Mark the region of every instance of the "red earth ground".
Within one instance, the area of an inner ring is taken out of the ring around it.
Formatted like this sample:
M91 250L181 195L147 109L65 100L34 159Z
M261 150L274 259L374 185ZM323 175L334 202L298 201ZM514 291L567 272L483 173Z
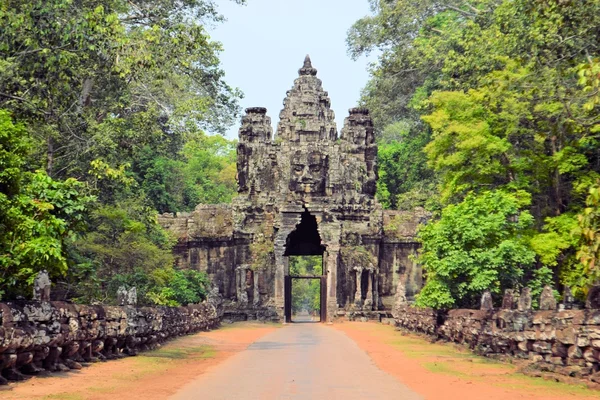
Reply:
M470 352L450 344L433 344L422 338L414 335L403 335L390 326L372 323L347 322L334 325L334 329L342 331L352 339L368 354L378 367L394 376L406 385L427 399L460 400L501 400L510 399L535 400L600 399L600 392L588 389L583 383L567 384L526 376L519 373L516 366L476 356Z
M518 373L516 366L482 358L450 345L432 344L417 336L401 334L389 326L371 323L345 322L325 327L345 334L370 356L377 367L394 377L413 391L428 399L460 400L541 399L547 400L600 399L600 392L590 390L579 384L568 385L525 376ZM249 345L277 329L289 329L278 325L248 323L227 325L217 331L205 332L171 341L159 350L115 361L94 364L80 371L33 378L28 381L10 385L0 391L0 399L52 399L79 400L83 399L112 400L116 398L164 399L170 397L183 387L209 371L216 371L225 360L247 349ZM274 387L279 383L270 381Z

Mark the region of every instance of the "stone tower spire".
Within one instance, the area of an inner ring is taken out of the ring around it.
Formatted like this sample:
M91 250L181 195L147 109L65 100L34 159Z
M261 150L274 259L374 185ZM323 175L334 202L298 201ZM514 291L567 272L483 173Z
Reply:
M267 179L272 173L264 163L268 158L268 150L271 145L272 130L271 123L271 119L267 116L267 112L266 108L260 107L251 107L246 109L246 113L242 119L242 125L239 130L239 142L237 148L237 169L238 193L250 193L259 192L272 188L272 179Z
M318 71L314 68L313 68L311 60L309 55L306 55L303 66L299 71L299 76L305 75L309 75L316 76L317 72Z
M284 107L280 114L280 120L277 131L277 137L284 141L297 142L335 141L337 137L337 132L334 113L331 109L331 103L327 92L323 90L321 80L316 77L317 71L312 65L311 58L307 55L302 66L299 70L299 77L294 81L294 85L283 102Z

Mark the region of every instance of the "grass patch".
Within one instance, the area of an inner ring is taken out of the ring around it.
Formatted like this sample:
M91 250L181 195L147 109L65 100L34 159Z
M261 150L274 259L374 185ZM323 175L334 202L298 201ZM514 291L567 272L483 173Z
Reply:
M504 383L495 383L496 386L522 390L537 390L541 389L545 392L555 394L565 394L583 396L598 396L597 392L593 391L583 384L572 384L553 381L535 377L531 377L517 373L514 373L507 377L508 382Z
M57 393L59 394L55 394L44 396L43 399L46 400L85 400L85 396L84 398L83 395L79 394L63 393Z
M442 374L449 375L465 379L473 378L470 375L454 369L446 362L442 362L436 361L438 362L425 362L421 364L429 371L433 373L437 373Z
M248 329L256 329L269 327L274 328L280 328L284 325L278 322L274 322L268 321L269 322L251 321L240 321L238 322L234 322L230 324L221 324L218 331L237 329L241 328Z
M180 347L170 346L164 347L144 354L139 357L144 358L159 358L177 360L192 358L200 358L205 359L214 357L216 352L213 347L206 345L200 346Z
M515 365L498 360L477 355L469 350L450 343L432 343L416 335L395 333L397 334L390 340L390 327L366 324L356 329L372 331L375 336L379 336L389 344L400 351L408 358L416 359L424 368L433 373L448 375L464 380L484 382L488 382L495 386L524 391L537 393L541 396L549 395L556 396L564 395L579 396L583 398L594 398L598 393L591 390L584 384L574 384L558 382L541 378L527 376L518 372Z

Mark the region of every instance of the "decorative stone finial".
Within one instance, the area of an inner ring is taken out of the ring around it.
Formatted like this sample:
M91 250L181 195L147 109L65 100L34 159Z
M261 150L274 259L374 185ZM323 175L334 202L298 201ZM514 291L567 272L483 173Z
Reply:
M483 294L481 300L481 305L480 309L483 310L493 310L493 301L491 293L488 289Z
M50 301L50 295L51 283L48 272L45 270L38 272L38 273L34 281L33 295L33 299L36 301L45 302Z
M543 289L540 296L540 310L556 310L557 304L553 291L552 286L546 285Z
M135 286L128 290L125 286L120 286L117 291L117 300L120 306L133 306L137 305L137 290Z
M586 301L586 306L584 306L588 309L600 309L600 285L596 285L594 286L593 286L589 289Z
M530 288L526 287L524 287L521 292L521 293L518 304L518 310L521 311L526 311L531 310L532 305L531 292Z
M513 309L514 301L514 297L513 293L514 293L512 289L506 289L503 298L502 305L502 309L509 310Z
M317 69L313 68L311 60L309 55L308 54L305 58L303 66L299 71L299 75L310 75L315 76L317 73Z
M367 108L361 107L355 107L349 109L349 114L352 115L358 114L363 115L369 115L369 111Z
M250 107L245 109L246 113L247 114L266 114L267 110L265 107Z
M569 286L565 286L563 294L563 302L564 308L568 310L572 309L574 305L575 299L571 290Z

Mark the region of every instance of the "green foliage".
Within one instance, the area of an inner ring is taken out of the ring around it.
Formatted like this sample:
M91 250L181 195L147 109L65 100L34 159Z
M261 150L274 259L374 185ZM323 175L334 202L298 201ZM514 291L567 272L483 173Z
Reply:
M87 208L94 198L86 194L85 184L73 179L68 179L63 182L55 181L42 171L24 172L25 160L30 143L23 125L15 125L6 111L0 111L0 271L0 296L14 297L29 292L35 276L39 271L46 269L52 277L64 276L67 271L66 245L77 237L77 232L82 229Z
M156 212L146 205L130 200L125 200L113 205L101 205L91 213L89 232L75 243L72 251L78 255L79 263L72 268L71 279L64 283L74 295L83 301L90 302L114 298L119 284L127 283L124 277L132 280L132 285L147 278L139 277L153 274L157 270L163 270L171 268L175 262L171 251L174 241L156 222Z
M600 254L600 183L597 183L594 187L590 188L588 196L586 200L586 207L579 217L579 226L581 230L581 244L577 256L583 266L584 279L586 286L597 284L600 280L600 268L599 264Z
M0 109L0 137L0 289L9 297L25 294L37 270L48 269L57 287L52 291L59 299L74 298L88 302L113 301L117 283L139 282L146 303L178 304L198 300L203 296L186 285L199 286L203 277L173 270L172 241L156 224L156 212L191 211L199 203L229 202L235 192L235 143L203 131L222 133L238 117L240 92L226 84L219 60L221 45L210 38L204 25L221 21L214 0L92 0L35 0L29 1L5 0L0 3Z
M250 255L251 263L250 265L253 270L259 270L267 268L274 263L274 243L272 238L267 238L264 234L260 233L261 234L256 234L250 246ZM263 232L265 231L264 226L258 231Z
M427 281L417 300L417 305L438 308L446 308L454 306L476 306L483 291L488 290L500 295L504 289L516 287L534 266L535 254L528 245L527 234L533 222L531 214L524 209L529 203L529 197L523 192L512 194L500 191L489 191L478 195L470 194L459 204L446 206L443 211L439 220L425 226L418 234L424 246L418 260L424 265Z
M346 246L341 248L340 253L342 259L344 263L347 267L361 266L365 268L369 266L374 264L373 254L367 250L364 246L357 245L353 246Z
M147 292L146 297L154 304L158 305L175 306L191 304L198 304L204 300L210 288L210 282L208 276L204 273L193 270L185 270L164 269L155 271L152 275L152 284Z
M320 311L320 279L295 279L292 283L292 312L296 313L304 311L311 313ZM290 275L295 276L309 276L313 275L318 276L322 274L322 270L323 256L294 256L289 258Z
M309 276L313 275L318 276L323 275L322 271L323 269L323 256L293 256L289 258L289 265L290 275L295 276Z
M411 209L418 206L424 206L434 193L434 188L432 182L432 174L426 164L426 157L422 150L429 141L428 130L421 127L411 127L408 123L398 122L387 126L378 142L378 159L379 175L377 195L378 199L385 208L398 209Z
M396 203L392 194L393 180L413 182L421 176L421 187L430 189L433 182L439 184L431 198L439 198L441 203L428 205L431 210L441 206L439 224L456 207L464 207L467 200L494 193L526 193L531 200L528 206L533 222L520 243L536 254L537 268L513 276L514 286L533 285L534 295L544 281L550 283L555 275L561 284L571 286L580 299L595 278L590 267L593 258L593 207L585 206L586 194L599 178L600 86L598 78L600 49L596 27L600 25L600 3L521 0L430 0L415 2L404 0L370 0L373 14L356 22L348 36L349 53L355 57L379 49L379 62L373 66L371 79L363 91L362 103L371 109L380 139L397 125L419 127L422 121L429 127L419 128L423 139L410 150L414 154L408 163L402 158L388 157L386 146L382 145L382 176L378 196L387 207L424 205L419 184L410 183L398 193ZM445 306L462 301L470 293L457 291L430 274L422 296ZM471 280L472 264L455 264L457 279ZM425 269L436 270L439 257L424 258ZM439 235L426 235L423 246L435 248ZM460 237L454 236L447 244L463 248ZM427 165L434 172L436 180L427 177ZM407 144L406 138L395 138L398 146ZM407 166L419 172L411 176L405 173ZM426 153L426 165L420 149ZM590 240L581 249L581 241Z

